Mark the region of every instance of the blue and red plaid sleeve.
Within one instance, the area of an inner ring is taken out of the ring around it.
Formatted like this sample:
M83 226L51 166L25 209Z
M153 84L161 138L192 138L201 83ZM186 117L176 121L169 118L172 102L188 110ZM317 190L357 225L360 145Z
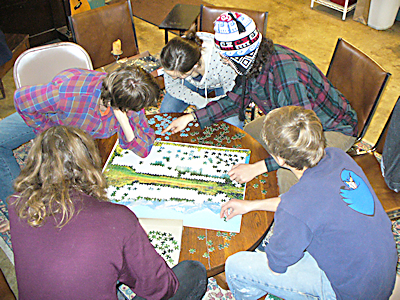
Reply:
M41 132L55 125L57 125L49 116L57 112L58 89L51 82L50 84L31 86L25 86L17 89L14 95L14 104L17 112L19 113L26 123L29 126L37 133Z
M119 141L121 148L131 150L141 157L147 157L149 154L153 145L155 138L155 133L153 129L149 125L146 118L144 108L138 112L130 111L128 114L129 121L132 128L134 132L135 137L132 141L128 143L126 139L125 135L120 125L118 131L119 137Z

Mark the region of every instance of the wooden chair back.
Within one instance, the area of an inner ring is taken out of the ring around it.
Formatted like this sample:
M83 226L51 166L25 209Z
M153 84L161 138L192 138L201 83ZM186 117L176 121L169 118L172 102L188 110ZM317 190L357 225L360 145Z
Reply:
M386 183L381 171L381 166L374 154L374 152L382 153L383 149L386 139L387 132L390 124L392 121L393 109L376 144L372 147L372 151L364 154L352 157L363 170L382 205L385 210L388 214L390 218L394 219L400 217L400 194L390 189ZM400 102L400 96L397 101L398 105Z
M252 18L255 22L258 29L264 37L266 36L268 12L264 12L252 10L243 9L228 7L221 7L209 6L201 5L199 21L199 27L198 31L214 33L214 22L218 16L227 11L241 12Z
M123 54L119 58L129 57L139 53L135 28L133 20L131 4L129 0L115 3L73 15L69 17L71 30L75 42L83 47L89 54L92 60L95 69L111 63L115 61L115 57L111 54L113 42L119 39L121 40Z
M358 120L358 132L357 141L362 139L366 131L375 112L377 105L391 74L387 72L377 63L364 53L343 39L339 38L332 57L326 76L330 81L346 98L357 114Z

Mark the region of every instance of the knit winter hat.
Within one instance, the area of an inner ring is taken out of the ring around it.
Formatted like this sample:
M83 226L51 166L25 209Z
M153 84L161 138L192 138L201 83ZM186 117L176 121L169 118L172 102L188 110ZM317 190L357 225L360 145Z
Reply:
M220 50L222 55L227 58L233 63L236 72L240 75L245 75L250 69L255 61L262 38L261 34L258 30L254 21L245 14L236 12L225 12L218 17L214 23L215 39L214 39L216 48Z

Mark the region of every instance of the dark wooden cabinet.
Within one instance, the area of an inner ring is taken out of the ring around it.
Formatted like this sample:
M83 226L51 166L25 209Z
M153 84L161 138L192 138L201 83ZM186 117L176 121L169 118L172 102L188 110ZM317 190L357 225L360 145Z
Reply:
M0 0L0 27L3 32L10 33L29 34L29 41L31 46L36 46L58 38L64 40L68 40L67 26L68 22L66 10L65 9L67 3L69 5L68 0Z

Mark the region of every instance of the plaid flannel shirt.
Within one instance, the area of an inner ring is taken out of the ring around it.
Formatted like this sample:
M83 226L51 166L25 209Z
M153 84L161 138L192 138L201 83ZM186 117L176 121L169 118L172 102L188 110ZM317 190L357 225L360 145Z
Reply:
M119 143L122 148L130 149L140 156L145 157L150 153L155 137L154 131L148 124L144 110L138 112L130 111L128 113L129 122L134 132L135 137L131 142L127 142L123 131L115 117L112 108L105 116L101 116L98 103L101 93L102 82L106 75L105 73L95 71L75 69L69 69L58 74L50 83L31 86L26 86L22 87L15 92L14 101L17 112L22 116L28 126L32 127L36 134L46 130L50 127L60 125L65 125L77 127L90 134L93 138L98 139L107 138L118 132L119 138Z
M264 65L259 75L255 78L246 80L246 91L244 101L244 108L253 102L266 114L273 109L291 105L300 106L314 111L320 119L325 131L337 131L350 136L357 136L357 116L347 100L329 81L315 65L308 58L293 50L281 45L275 45L275 50L268 65ZM195 112L201 128L205 127L234 115L238 115L242 97L242 91L244 87L238 76L237 81L232 91L227 93L227 96L217 101L211 102L204 108ZM268 171L272 171L280 168L270 156L265 161Z

